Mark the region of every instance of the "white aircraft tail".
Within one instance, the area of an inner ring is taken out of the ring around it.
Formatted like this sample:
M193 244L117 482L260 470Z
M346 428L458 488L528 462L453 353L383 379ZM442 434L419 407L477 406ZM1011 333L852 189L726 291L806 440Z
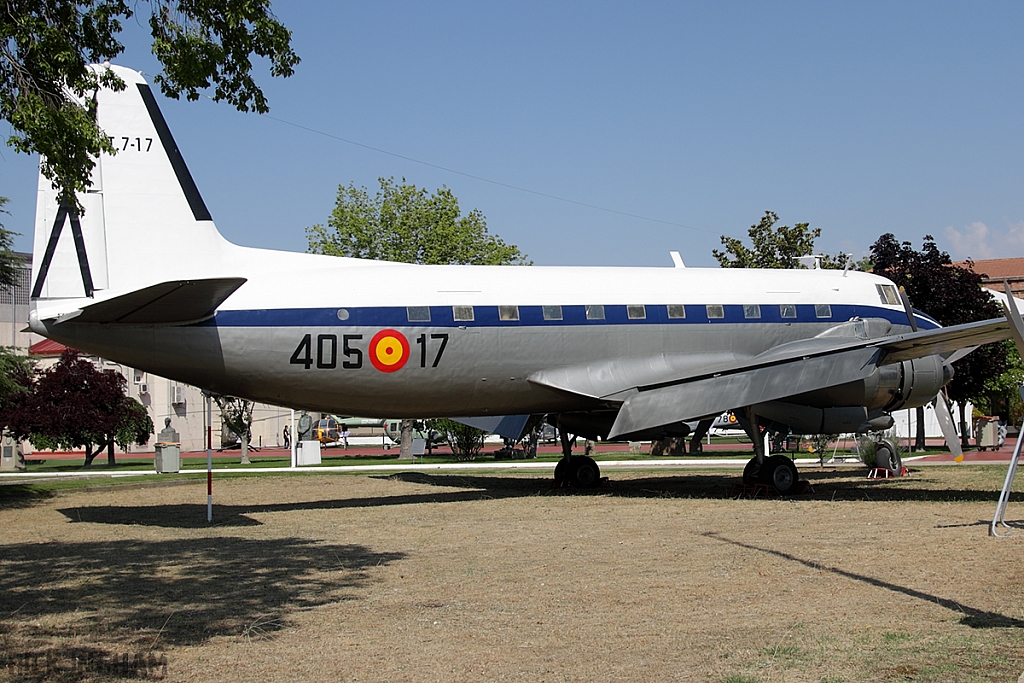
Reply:
M92 189L78 197L85 211L80 217L73 209L59 204L57 192L40 173L34 238L31 297L40 317L47 317L47 310L56 314L165 282L231 275L218 270L232 246L221 237L163 118L152 91L139 72L111 65L112 69L127 85L121 92L104 89L98 92L98 122L118 150L115 155L102 154L94 170Z

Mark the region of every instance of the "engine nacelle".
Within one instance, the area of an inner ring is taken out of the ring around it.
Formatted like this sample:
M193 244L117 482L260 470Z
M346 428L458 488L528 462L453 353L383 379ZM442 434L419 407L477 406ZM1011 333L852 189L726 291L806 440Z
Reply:
M876 408L889 412L904 408L914 408L923 406L930 402L942 388L953 378L954 369L937 354L890 365L882 366L878 369L878 382L875 387L874 402L867 404L869 409Z
M840 406L862 406L875 415L880 411L889 412L904 408L912 408L924 406L932 400L941 388L953 378L953 368L939 356L933 355L878 367L875 372L863 380L853 382L787 399L789 402L822 408Z

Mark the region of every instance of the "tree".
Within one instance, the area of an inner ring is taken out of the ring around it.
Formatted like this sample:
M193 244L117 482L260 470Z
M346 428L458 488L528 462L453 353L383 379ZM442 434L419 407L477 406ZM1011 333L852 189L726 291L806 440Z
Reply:
M319 254L423 264L527 265L531 264L515 245L507 244L497 236L489 233L483 213L475 208L463 217L456 196L444 186L432 195L412 184L396 184L394 179L380 177L380 191L372 198L365 187L339 186L335 207L325 226L320 224L307 228L308 252ZM400 459L411 459L412 420L403 420L401 427Z
M18 261L13 249L13 239L17 234L6 229L0 223L0 292L13 288L17 281L17 269ZM0 213L9 213L3 208L10 200L6 197L0 197Z
M447 441L456 457L460 461L474 460L484 446L486 434L483 430L448 419L442 418L429 421L428 427L445 435Z
M125 393L126 381L121 374L113 370L101 371L73 350L67 349L57 364L39 374L28 391L21 394L8 415L8 428L19 439L28 439L38 449L85 448L85 467L90 466L93 460L104 448L108 448L108 464L114 465L113 444L126 448L132 444L145 445L154 431L153 423L144 407Z
M241 464L251 464L248 454L251 437L252 414L254 406L254 402L239 398L214 395L214 399L219 407L223 421L231 431L235 433L240 440L241 458Z
M115 148L96 122L95 93L100 86L121 90L126 85L108 69L92 70L89 65L114 59L125 50L119 38L123 22L133 18L140 3L123 0L23 0L7 4L0 17L3 45L0 55L0 116L15 130L7 143L20 152L41 154L41 172L52 182L64 201L76 202L75 192L84 192L90 185L90 174L100 153L115 154ZM269 0L150 0L149 28L153 39L152 49L164 70L154 78L167 97L197 100L201 91L213 87L212 100L229 102L242 111L268 112L267 100L251 75L253 55L267 59L272 76L289 77L299 59L290 47L291 34L271 13Z
M18 405L28 390L32 387L34 370L32 361L26 356L18 354L13 348L0 348L0 431L6 428L9 417Z
M814 253L814 242L821 234L821 228L809 229L809 223L798 223L791 227L783 225L775 227L779 220L778 214L767 210L764 215L757 224L751 226L748 233L753 247L749 248L739 239L722 235L721 242L725 247L725 251L713 250L713 254L718 261L721 267L736 268L765 268L788 269L803 267L797 259L802 256L808 256ZM820 261L821 268L844 268L849 257L844 253L835 257L823 255Z
M981 285L983 275L973 271L973 262L967 261L967 269L953 266L949 254L939 250L932 235L925 235L921 251L915 251L910 242L898 242L893 234L883 234L871 247L874 272L890 279L898 286L903 287L914 306L945 326L967 323L1002 316L1001 309ZM968 446L966 425L965 402L979 399L984 395L986 382L1002 374L1007 369L1006 346L998 344L990 344L981 347L954 364L955 376L947 388L949 397L960 404L961 439L963 446ZM915 447L924 448L923 435L919 430L919 442ZM923 425L923 408L919 413L918 423Z
M412 184L396 184L393 178L379 178L380 190L372 198L365 187L339 186L336 204L325 226L320 224L307 228L308 251L313 253L379 260L424 264L525 265L529 263L516 246L508 244L488 232L484 215L476 208L463 217L456 196L444 186L432 194Z

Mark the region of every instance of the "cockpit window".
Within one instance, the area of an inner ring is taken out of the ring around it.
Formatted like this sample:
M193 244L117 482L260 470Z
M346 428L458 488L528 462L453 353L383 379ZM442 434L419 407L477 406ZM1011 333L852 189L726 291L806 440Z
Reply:
M901 300L897 288L893 285L875 285L881 301L881 303L891 305L901 305Z

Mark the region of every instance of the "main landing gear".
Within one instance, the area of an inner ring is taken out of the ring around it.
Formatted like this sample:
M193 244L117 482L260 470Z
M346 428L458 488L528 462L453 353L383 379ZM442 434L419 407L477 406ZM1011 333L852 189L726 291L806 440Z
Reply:
M797 469L793 461L785 455L779 454L766 457L766 439L759 426L757 416L752 409L748 407L746 416L750 434L756 455L745 466L743 474L743 483L747 486L765 485L774 487L780 494L785 495L795 493L799 490L799 477Z
M559 433L561 442L563 457L556 465L554 472L554 478L557 485L562 486L571 486L583 488L596 487L600 481L600 471L596 462L588 456L574 456L571 449L575 438L570 436L564 429L560 428Z

